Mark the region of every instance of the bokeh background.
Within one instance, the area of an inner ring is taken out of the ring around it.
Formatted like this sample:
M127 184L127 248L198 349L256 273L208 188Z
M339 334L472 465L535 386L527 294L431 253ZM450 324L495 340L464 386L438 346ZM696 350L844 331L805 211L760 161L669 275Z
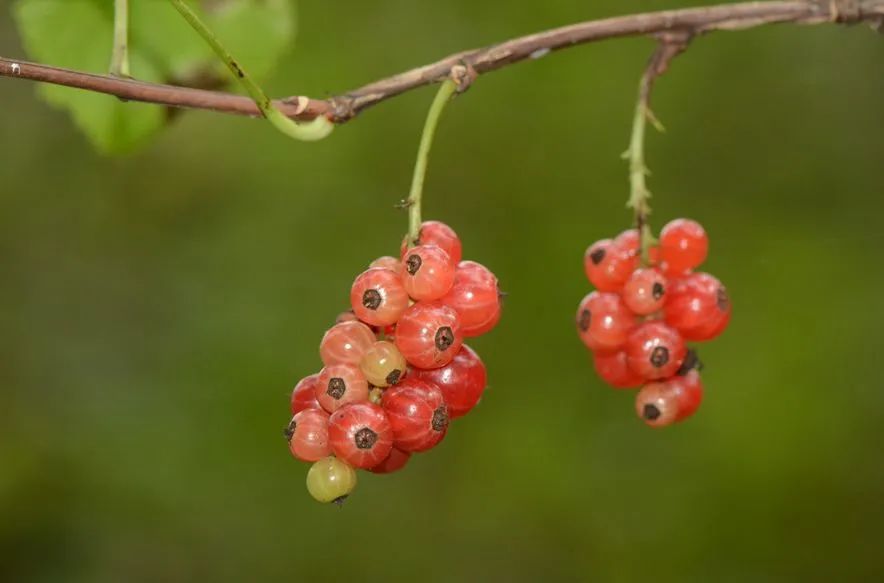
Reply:
M628 227L626 167L618 157L627 141L637 79L653 44L646 39L619 40L579 48L487 75L446 111L430 161L425 215L450 222L461 235L467 256L494 268L509 295L501 326L473 344L489 367L491 386L478 409L454 425L442 445L393 476L362 475L358 489L342 509L313 503L303 487L307 466L291 459L282 436L292 384L320 367L317 341L347 302L350 281L374 257L396 251L407 220L393 205L406 194L420 127L433 90L425 88L381 105L318 144L293 143L258 121L201 112L182 115L158 139L136 153L112 159L98 155L65 115L37 100L31 83L0 78L0 580L15 582L416 580L421 581L871 581L884 574L881 341L884 318L881 217L884 212L884 41L866 28L782 26L702 37L658 84L654 106L669 132L648 136L655 224L683 215L699 219L712 235L708 269L728 284L736 307L731 328L702 349L708 398L695 419L660 432L645 428L633 415L631 393L612 391L596 378L571 323L576 304L589 289L580 265L586 245ZM298 41L266 84L272 94L328 95L468 47L584 19L698 3L670 1L525 2L456 0L434 3L380 0L340 3L302 2ZM0 12L0 55L25 57L5 1Z

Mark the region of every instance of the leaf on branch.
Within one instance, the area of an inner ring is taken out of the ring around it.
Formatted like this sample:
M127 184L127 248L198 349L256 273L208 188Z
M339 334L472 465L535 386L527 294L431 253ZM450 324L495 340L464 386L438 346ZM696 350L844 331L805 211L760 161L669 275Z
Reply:
M62 67L106 74L110 65L113 33L113 3L108 0L18 0L13 12L29 58ZM132 76L140 80L164 83L186 80L216 88L229 86L234 81L204 42L181 18L167 0L130 0L130 58ZM295 34L295 13L292 0L203 0L201 14L231 50L256 77L267 76L291 44ZM141 145L163 128L168 119L162 106L122 102L113 97L57 86L41 85L38 89L40 95L53 106L65 109L98 150L104 153L119 153L129 151Z

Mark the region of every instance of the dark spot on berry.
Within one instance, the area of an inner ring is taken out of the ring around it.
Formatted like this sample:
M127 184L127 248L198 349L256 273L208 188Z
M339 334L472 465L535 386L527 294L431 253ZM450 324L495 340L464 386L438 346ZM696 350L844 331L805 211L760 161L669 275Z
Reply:
M726 288L720 285L716 293L716 299L718 308L722 311L726 311L730 304L729 297Z
M650 362L654 367L659 368L663 366L668 363L670 357L668 348L664 346L658 346L653 349L650 358Z
M643 408L642 416L647 420L653 421L659 418L662 414L658 407L652 404L645 404Z
M654 299L659 300L664 295L665 291L663 284L659 282L655 282L652 287L652 295Z
M329 380L326 393L333 398L337 400L343 397L346 391L346 383L342 378L334 377Z
M284 437L285 435L286 440L290 442L296 429L297 424L294 418L293 418L283 431Z
M435 432L443 431L448 426L449 418L448 410L446 405L442 405L435 410L432 419L432 427Z
M438 329L435 336L435 345L438 351L444 351L451 347L455 340L453 332L450 327L446 326Z
M422 264L422 260L420 256L416 254L410 254L406 261L406 268L407 272L411 275L415 275L419 270Z
M703 367L703 363L699 359L697 352L693 349L689 349L682 364L676 374L679 376L685 376L692 370L702 371Z
M590 253L590 259L594 265L598 265L604 258L606 254L606 250L603 248L598 248Z
M377 310L380 306L382 302L382 297L379 291L375 289L367 289L363 294L362 301L362 305L367 308L371 310Z
M398 383L402 375L402 371L398 369L395 369L387 375L385 379L388 385L394 385Z
M348 497L348 495L343 495L333 500L332 503L340 507L341 507Z
M378 436L374 431L366 427L364 427L355 433L354 438L354 443L358 449L369 449L373 447L377 440Z
M591 322L591 313L589 309L584 309L581 313L578 319L578 326L580 330L584 332L587 331L590 326Z

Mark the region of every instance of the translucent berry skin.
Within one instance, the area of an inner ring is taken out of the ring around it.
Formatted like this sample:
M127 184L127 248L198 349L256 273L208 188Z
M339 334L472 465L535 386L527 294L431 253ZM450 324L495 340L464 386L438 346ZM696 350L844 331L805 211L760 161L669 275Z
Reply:
M453 285L449 291L440 301L454 308L461 320L461 329L464 337L474 337L488 332L499 321L501 308L500 301L500 293L497 279L491 271L481 264L471 261L461 261L455 273Z
M369 383L378 387L386 387L397 383L405 376L407 363L405 359L393 343L388 341L378 341L368 348L360 362L360 368Z
M623 350L611 353L607 353L597 352L593 354L594 366L598 376L608 384L617 389L624 389L633 388L641 386L644 380L641 376L636 373L628 366L626 353Z
M627 307L634 313L638 315L648 315L661 310L666 300L666 294L667 280L660 271L654 268L638 268L630 277L624 286L621 296Z
M408 463L412 453L403 451L395 447L394 446L387 458L379 464L371 468L368 468L368 471L378 474L387 474L395 472L403 468Z
M315 462L331 454L331 448L329 444L328 430L329 414L320 409L307 409L296 414L289 426L288 431L290 436L289 441L290 450L293 456L303 461Z
M381 256L370 263L369 268L382 268L389 269L398 274L401 274L402 268L402 264L401 260L391 256Z
M306 409L322 409L316 398L316 387L319 382L319 374L317 373L308 376L300 380L294 388L291 397L291 413L294 415Z
M445 295L451 288L455 275L455 268L451 262L448 254L438 246L432 245L419 245L408 250L403 261L403 269L401 275L402 281L408 295L416 301L429 301L438 299Z
M335 325L325 333L320 344L320 354L322 361L326 366L334 364L358 364L366 350L376 341L375 335L369 327L359 321L346 321Z
M368 400L368 382L364 375L357 366L344 364L326 366L320 373L318 382L315 388L315 396L322 408L330 413L335 411L346 404L360 402Z
M699 375L696 371L691 371L684 376L676 376L664 381L653 382L646 385L638 392L636 399L636 413L646 424L652 427L664 427L685 419L694 414L700 406L703 396L703 387Z
M448 413L451 419L461 417L473 409L480 400L487 384L487 372L485 366L477 354L468 346L464 344L451 362L441 368L429 370L419 369L412 369L409 373L409 378L414 378L432 383L439 387L448 406Z
M316 462L311 467L307 474L306 483L308 491L313 498L322 503L341 502L355 489L357 482L357 473L353 468L339 459L330 456Z
M332 414L329 420L329 439L332 450L337 457L353 467L367 469L376 466L385 460L392 450L393 434L390 423L384 411L380 406L367 402L346 404Z
M639 259L635 253L609 239L605 239L593 243L586 251L584 257L584 267L587 278L599 291L612 292L619 291L637 266Z
M393 431L394 446L404 451L413 452L425 451L437 445L446 434L449 422L449 413L441 390L435 385L429 382L410 377L402 383L385 391L382 402L383 409L386 413Z
M360 320L374 326L387 326L395 323L408 306L409 298L399 275L391 269L376 267L367 270L358 276L353 283L350 296L352 309Z
M641 324L630 334L625 346L628 365L636 373L645 379L652 380L670 377L678 371L685 357L687 351L684 340L678 331L659 321L649 321Z
M450 259L452 265L456 265L462 260L462 245L459 238L453 229L446 224L438 221L426 221L422 223L417 240L412 242L413 245L435 245L439 247L447 253ZM400 256L404 259L409 246L407 236L402 243L400 251Z
M398 322L395 339L396 346L409 363L415 367L427 369L439 368L449 363L458 352L463 342L459 317L454 309L440 302L418 302L407 309Z
M699 266L706 259L708 251L708 236L700 224L690 219L681 218L669 222L662 228L660 236L660 261L667 274L678 275L683 274Z
M593 291L583 298L578 308L576 318L577 329L581 339L588 348L595 351L617 351L625 344L630 332L635 325L635 318L617 294L597 291Z
M702 341L709 340L719 335L729 324L731 309L731 303L726 289L716 277L705 273L694 273L669 285L667 302L664 307L664 316L667 324L678 329L688 341Z

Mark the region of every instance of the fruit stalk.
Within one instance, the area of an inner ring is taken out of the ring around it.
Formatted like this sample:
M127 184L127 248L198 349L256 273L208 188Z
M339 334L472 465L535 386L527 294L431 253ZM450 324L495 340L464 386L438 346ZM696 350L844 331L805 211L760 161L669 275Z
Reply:
M409 195L405 202L409 213L408 244L410 248L417 241L422 221L422 194L429 154L437 125L445 106L457 89L456 81L447 78L441 85L431 105L422 131Z

